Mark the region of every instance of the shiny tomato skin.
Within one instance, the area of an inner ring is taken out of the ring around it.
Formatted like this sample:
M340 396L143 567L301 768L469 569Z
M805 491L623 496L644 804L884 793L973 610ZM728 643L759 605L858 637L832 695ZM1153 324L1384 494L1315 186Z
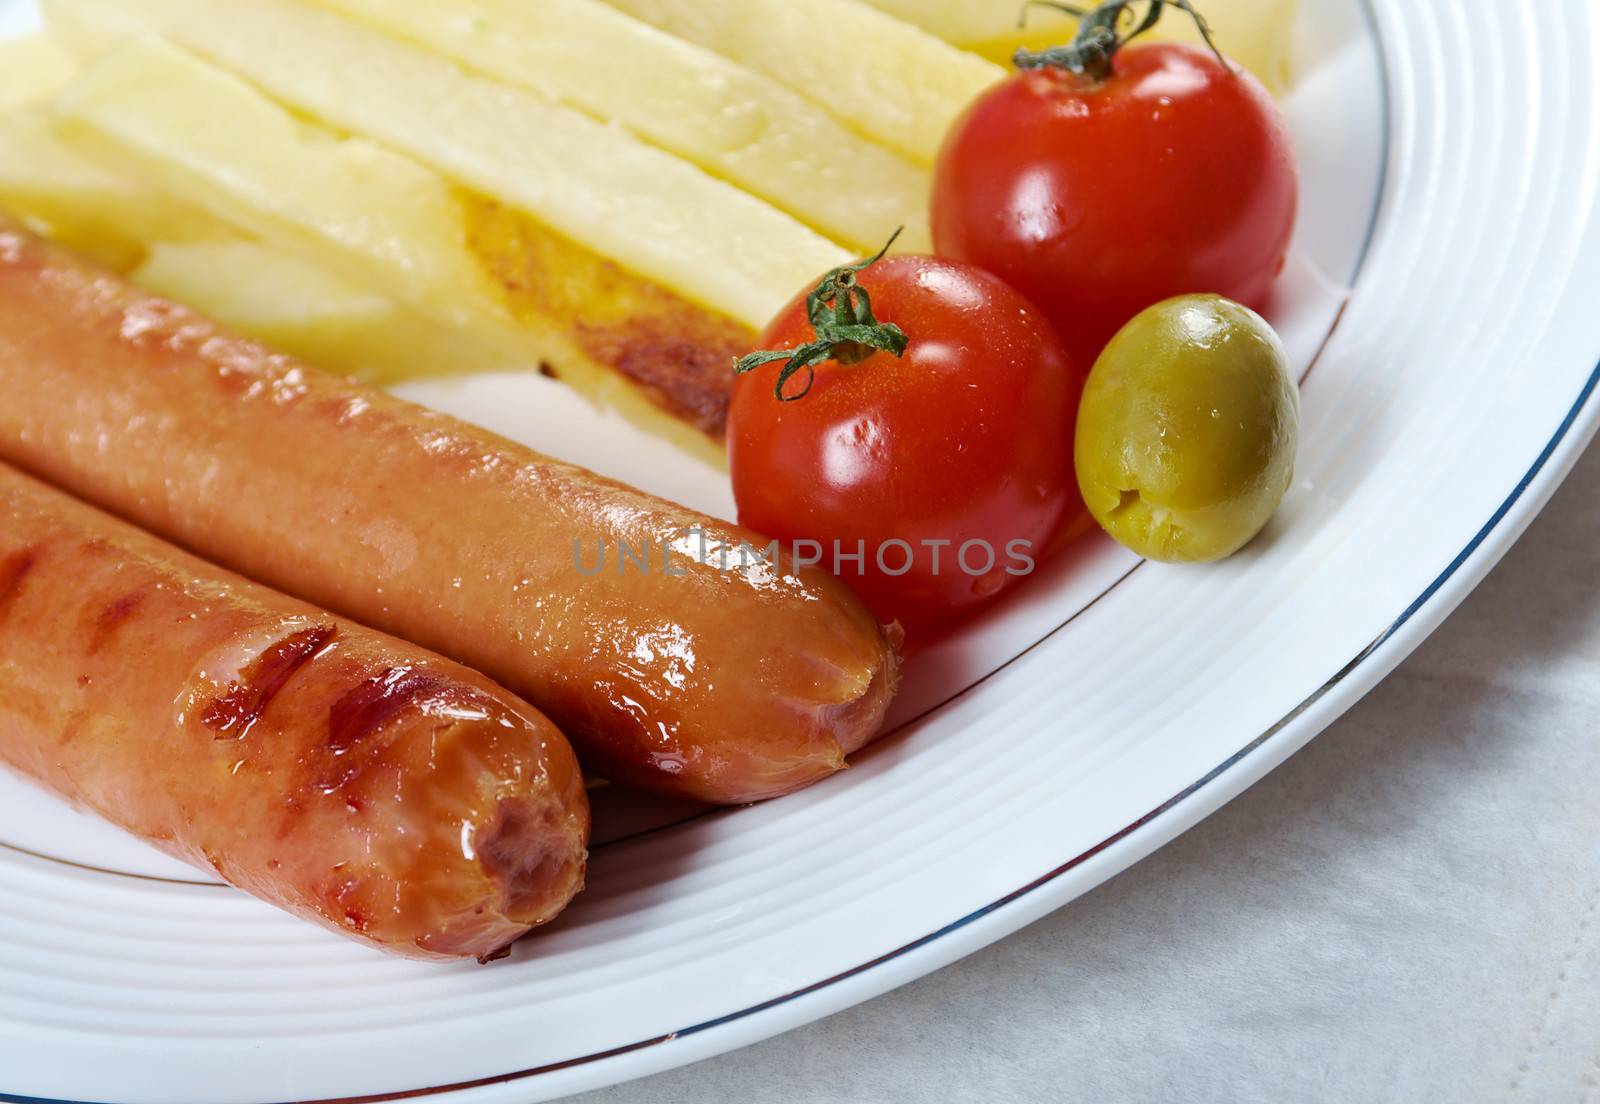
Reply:
M900 324L910 338L902 359L880 352L857 364L822 363L808 395L782 403L773 395L780 364L770 364L738 379L727 419L731 474L741 523L772 538L816 540L824 545L823 567L836 570L884 622L900 621L912 646L972 613L1026 576L1023 559L1007 556L1011 541L1027 541L1026 557L1037 561L1069 512L1082 510L1072 466L1075 414L1083 381L1050 324L1037 309L996 277L969 266L931 257L902 255L885 258L859 276L880 321ZM760 348L792 348L812 339L802 294L781 311L762 336ZM982 573L986 558L980 545L969 548L970 575L956 560L967 541L986 541L996 552L996 567ZM833 563L833 541L849 554L865 546L865 564ZM875 562L878 548L885 548L887 573ZM911 555L888 542L909 543Z
M932 214L936 252L993 271L1039 305L1049 315L1073 354L1091 363L1108 339L1140 310L1181 293L1216 293L1260 311L1286 256L1297 207L1298 179L1289 131L1270 95L1253 75L1227 69L1210 51L1182 44L1137 44L1116 53L1111 77L1098 83L1057 68L1021 71L982 95L951 129L936 166Z

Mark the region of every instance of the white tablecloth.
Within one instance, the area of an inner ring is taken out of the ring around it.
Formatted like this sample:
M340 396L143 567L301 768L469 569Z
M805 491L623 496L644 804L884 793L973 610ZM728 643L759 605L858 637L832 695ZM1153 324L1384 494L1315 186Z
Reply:
M950 968L832 1018L728 1056L579 1098L586 1104L765 1102L1174 1101L1259 1102L1366 1101L1600 1104L1600 445L1596 445L1508 557L1433 637L1363 702L1266 780L1164 850L1061 911Z

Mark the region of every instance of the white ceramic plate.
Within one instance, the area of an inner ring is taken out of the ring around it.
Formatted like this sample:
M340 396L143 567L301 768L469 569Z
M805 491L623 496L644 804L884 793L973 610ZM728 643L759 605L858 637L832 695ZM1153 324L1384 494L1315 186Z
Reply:
M1056 908L1173 838L1269 771L1375 684L1467 594L1548 498L1600 421L1600 229L1593 214L1600 171L1600 17L1587 0L1456 5L1303 0L1300 84L1288 104L1303 164L1304 208L1295 257L1272 315L1306 378L1299 481L1269 534L1227 564L1198 570L1146 565L1092 540L969 634L917 664L897 711L897 728L844 775L782 802L716 814L633 801L602 804L589 889L559 922L490 968L391 961L274 912L7 778L0 778L0 1100L243 1104L423 1096L440 1104L539 1100L645 1074L745 1044L863 1000L954 960ZM532 375L410 386L405 392L587 465L719 513L731 507L721 478ZM0 32L31 25L31 7L0 0Z

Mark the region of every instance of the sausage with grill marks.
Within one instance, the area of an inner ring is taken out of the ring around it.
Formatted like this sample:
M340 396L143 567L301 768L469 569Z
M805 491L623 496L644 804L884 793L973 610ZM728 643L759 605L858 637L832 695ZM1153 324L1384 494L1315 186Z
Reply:
M0 762L135 835L275 905L381 949L419 958L493 957L521 934L556 915L583 884L589 806L575 758L563 737L543 716L485 678L453 662L235 577L0 463Z

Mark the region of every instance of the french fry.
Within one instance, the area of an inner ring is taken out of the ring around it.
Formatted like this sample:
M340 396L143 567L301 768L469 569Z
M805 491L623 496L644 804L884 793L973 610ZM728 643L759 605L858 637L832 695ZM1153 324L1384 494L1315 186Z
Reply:
M537 219L551 230L688 299L752 326L763 325L807 279L851 259L845 251L774 207L616 128L508 85L472 76L444 59L327 11L286 0L54 0L45 7L53 28L143 26L243 76L286 103L342 130L370 137L423 162L465 185Z
M932 164L949 126L973 98L1006 74L1002 68L949 44L908 23L853 0L741 0L720 5L696 0L608 0L613 6L681 38L692 41L771 76L834 113L841 121L922 164Z
M107 264L158 294L186 303L243 333L322 366L380 383L453 371L484 371L508 367L504 358L475 352L464 334L422 321L380 295L360 290L322 270L243 239L226 223L129 174L116 173L62 141L41 112L31 110L0 117L0 201L58 240Z
M866 254L876 251L896 226L905 225L907 248L927 248L929 174L925 169L850 130L821 108L766 76L632 18L596 0L464 0L446 5L432 0L316 0L320 4L456 60L474 70L625 127L642 138L766 200L834 239Z
M28 221L36 228L117 271L125 271L142 260L146 243L153 240L192 241L221 235L226 230L207 214L132 176L112 172L63 142L44 109L29 107L0 116L0 204Z
M1042 5L1030 6L1026 13L1026 29L1022 18L1025 0L904 0L863 0L870 6L914 25L952 44L968 49L1010 38L1021 38L1028 32L1048 34L1054 42L1066 41L1061 36L1070 37L1076 23L1076 18ZM1078 6L1092 7L1094 0L1088 0ZM995 58L1003 63L1009 58Z
M63 91L56 104L64 136L94 157L267 240L286 243L295 252L326 261L330 269L353 284L384 290L389 283L407 290L410 298L438 301L447 322L466 323L504 316L481 269L463 247L460 208L445 180L407 159L361 139L342 140L319 127L301 123L248 85L156 39L138 37L88 65Z
M0 113L48 97L69 79L76 66L75 59L48 35L36 33L9 39L0 39Z
M711 437L719 434L732 355L747 348L754 335L638 279L492 201L466 192L400 154L302 122L242 81L157 39L138 36L88 65L63 92L57 103L65 135L95 155L127 168L155 187L204 208L273 248L400 304L438 325L467 332L484 354L529 367L546 363L579 391L708 459L721 456Z
M1253 73L1275 94L1287 92L1293 83L1292 57L1293 31L1298 15L1300 0L1203 0L1195 6L1203 12L1218 46L1227 56ZM1161 38L1201 45L1202 39L1193 21L1179 11L1167 12L1157 29Z
M1023 5L983 0L866 0L871 6L916 25L945 40L1005 64L1018 48L1038 49L1070 41L1076 26L1075 18L1042 5L1029 7L1025 25L1018 24ZM1195 7L1206 17L1218 45L1229 57L1255 74L1276 94L1291 86L1290 57L1291 35L1299 0L1196 0ZM1152 34L1153 38L1203 44L1193 21L1180 11L1168 10Z
M142 263L130 273L130 279L154 293L188 305L244 335L323 368L378 384L453 373L490 371L515 367L498 351L475 348L468 333L427 320L387 298L344 281L315 266L241 238L179 244L155 243Z

